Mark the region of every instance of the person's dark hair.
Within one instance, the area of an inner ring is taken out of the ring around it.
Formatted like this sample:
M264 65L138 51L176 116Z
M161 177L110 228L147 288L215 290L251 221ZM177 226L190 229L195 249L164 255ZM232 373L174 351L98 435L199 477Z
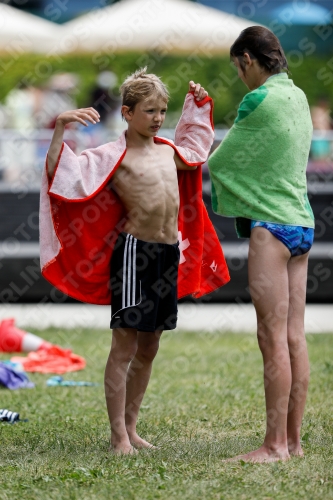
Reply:
M237 57L243 71L245 70L245 66L241 57L244 53L248 53L251 59L256 59L261 67L265 68L269 73L274 74L278 73L284 70L289 71L287 61L279 40L271 30L261 26L252 26L243 30L230 49L230 54L231 58Z

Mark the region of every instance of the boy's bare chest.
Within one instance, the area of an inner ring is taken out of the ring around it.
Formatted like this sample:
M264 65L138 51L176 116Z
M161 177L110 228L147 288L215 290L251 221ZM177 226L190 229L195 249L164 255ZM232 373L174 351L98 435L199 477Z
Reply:
M173 185L177 187L177 173L172 151L165 150L164 148L158 148L158 151L154 151L144 155L137 155L133 152L126 153L122 163L115 174L113 180L115 184L131 187L133 190L143 185L148 186L158 185L161 183L165 184L165 187Z

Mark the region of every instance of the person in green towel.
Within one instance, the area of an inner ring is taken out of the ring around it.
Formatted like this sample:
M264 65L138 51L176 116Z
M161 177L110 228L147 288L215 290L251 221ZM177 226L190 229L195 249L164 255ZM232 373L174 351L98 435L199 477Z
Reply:
M287 77L288 65L278 38L269 30L258 25L243 30L230 49L231 58L238 71L238 75L249 89L239 107L237 118L223 141L211 156L208 163L212 182L212 210L221 215L235 218L238 237L250 237L248 264L249 287L252 300L256 310L258 342L263 357L266 406L266 433L261 448L231 459L253 462L269 462L289 459L291 455L304 456L300 441L300 433L309 379L309 364L304 329L304 320L308 257L314 235L314 217L307 195L306 170L312 135L312 125L309 108L305 94Z

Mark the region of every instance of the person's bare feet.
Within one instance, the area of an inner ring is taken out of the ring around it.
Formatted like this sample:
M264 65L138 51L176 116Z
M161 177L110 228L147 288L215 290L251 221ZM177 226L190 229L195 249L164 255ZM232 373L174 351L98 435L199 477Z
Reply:
M158 448L147 441L143 439L135 433L129 436L130 442L134 448L135 447L137 449L150 449L155 450Z
M303 450L300 445L295 446L291 445L288 445L289 454L292 456L304 458L304 454Z
M131 455L136 454L138 453L136 449L128 442L118 442L120 443L112 444L110 445L109 450L112 453L116 455Z
M242 461L252 463L267 463L281 461L286 461L290 459L289 451L284 449L277 450L273 450L265 446L263 446L258 449L253 451L246 454L239 455L235 457L225 460L227 462Z

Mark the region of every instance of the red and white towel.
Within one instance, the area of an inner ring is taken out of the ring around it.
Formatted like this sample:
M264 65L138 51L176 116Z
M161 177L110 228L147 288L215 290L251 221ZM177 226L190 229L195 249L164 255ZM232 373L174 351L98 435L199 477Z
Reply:
M66 294L84 302L99 304L110 304L111 294L109 283L110 277L110 262L114 244L126 221L124 209L118 197L108 185L126 152L126 140L124 132L117 141L108 143L97 148L83 151L78 157L65 143L62 148L54 175L50 182L45 168L42 179L40 210L40 246L42 275L53 285ZM221 287L230 280L229 274L221 246L202 199L202 187L201 166L207 159L214 136L212 118L213 101L208 97L198 102L190 92L186 97L182 115L175 131L175 142L157 136L154 141L168 143L188 166L198 166L195 170L178 171L180 202L178 225L181 255L179 271L178 294L179 298L190 294L199 297Z

